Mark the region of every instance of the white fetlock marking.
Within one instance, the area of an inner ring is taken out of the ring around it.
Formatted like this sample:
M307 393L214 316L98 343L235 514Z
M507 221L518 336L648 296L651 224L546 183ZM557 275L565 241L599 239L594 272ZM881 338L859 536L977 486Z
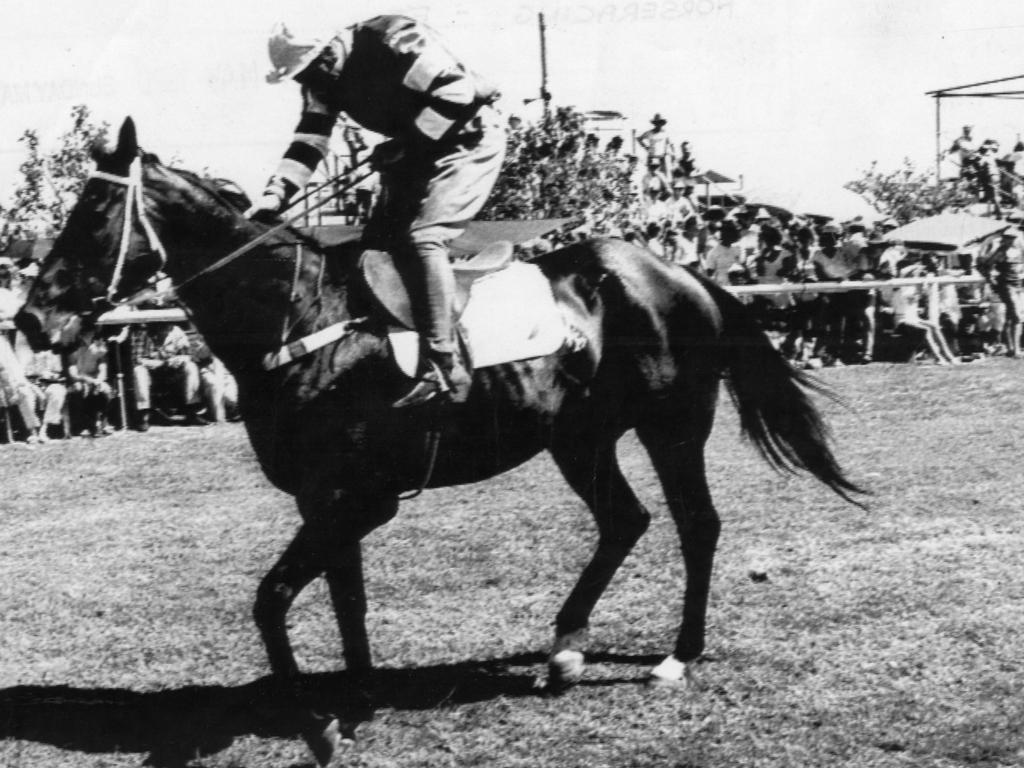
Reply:
M582 652L566 649L554 654L549 661L549 666L557 679L563 683L576 683L582 678L584 669L584 656Z
M672 654L664 659L661 663L652 669L650 673L651 680L656 683L660 682L672 684L679 684L688 681L691 675L686 664L677 660Z
M571 685L577 683L582 678L585 666L585 661L583 650L587 641L587 631L585 628L556 637L548 662L549 674L549 681L561 685Z

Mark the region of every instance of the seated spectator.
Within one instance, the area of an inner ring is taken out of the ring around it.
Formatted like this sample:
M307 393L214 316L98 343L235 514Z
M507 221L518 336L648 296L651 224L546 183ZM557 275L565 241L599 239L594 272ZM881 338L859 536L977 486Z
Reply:
M40 425L35 413L33 393L22 364L15 352L6 333L0 330L0 409L3 413L9 437L13 437L11 414L20 415L20 427L26 434L26 441L30 443L40 442L39 429ZM14 271L13 262L6 256L0 259L0 321L11 320L20 307L21 301L16 292L9 287Z
M234 378L219 359L211 357L210 362L205 365L200 365L201 389L206 406L206 412L209 419L216 423L222 423L226 421L234 421L239 418L238 407L238 395L237 384Z
M107 355L108 351L106 342L98 336L94 328L86 327L81 334L81 345L71 353L68 362L68 377L71 397L78 399L82 406L82 411L89 433L94 437L102 437L110 432L107 422L108 409L113 399L113 391L108 382Z
M31 385L34 402L34 410L41 422L39 433L40 443L52 438L59 429L64 438L70 438L72 434L67 398L68 392L67 381L62 360L57 354L48 349L32 354L25 368L25 373Z
M40 442L40 424L35 413L34 400L31 387L22 367L9 342L6 334L0 332L0 410L5 411L5 416L8 420L7 424L9 430L11 425L9 421L12 411L20 415L21 426L27 434L25 442L32 443Z
M154 384L168 390L184 406L187 425L203 425L207 423L200 414L203 408L200 390L201 379L198 366L192 357L191 342L183 329L171 322L157 322L139 337L140 346L135 355L134 376L140 432L148 429L152 407L151 391Z
M949 348L938 326L922 318L920 309L921 287L916 285L891 288L887 290L892 291L890 296L895 332L908 336L916 344L924 343L939 365L955 364L959 362ZM925 267L919 263L902 268L899 277L918 277L926 274Z

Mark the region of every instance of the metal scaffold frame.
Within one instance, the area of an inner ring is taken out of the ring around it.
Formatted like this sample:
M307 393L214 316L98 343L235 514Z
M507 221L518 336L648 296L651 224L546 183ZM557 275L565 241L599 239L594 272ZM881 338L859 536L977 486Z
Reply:
M941 183L941 161L944 154L942 146L941 133L941 102L943 98L987 98L1010 99L1024 99L1024 82L1021 83L1022 88L1018 89L987 91L967 91L971 89L1016 81L1024 81L1024 74L950 87L927 92L925 94L935 99L936 149L936 179Z

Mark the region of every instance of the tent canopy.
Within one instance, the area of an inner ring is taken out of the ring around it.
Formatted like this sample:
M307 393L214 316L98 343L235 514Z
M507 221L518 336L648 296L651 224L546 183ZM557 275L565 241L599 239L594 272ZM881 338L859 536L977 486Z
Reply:
M1009 222L995 219L978 217L967 213L946 213L917 220L896 229L886 234L885 239L892 241L901 241L907 247L917 250L954 251L967 247L1003 230L1010 226Z
M728 177L711 169L709 169L693 176L692 179L696 184L726 184L735 183L735 180Z
M843 222L859 219L868 222L873 222L883 218L862 196L840 186L817 186L810 184L795 184L784 186L777 186L754 184L738 193L744 197L747 205L754 206L763 206L783 210L794 215L805 215L821 217Z

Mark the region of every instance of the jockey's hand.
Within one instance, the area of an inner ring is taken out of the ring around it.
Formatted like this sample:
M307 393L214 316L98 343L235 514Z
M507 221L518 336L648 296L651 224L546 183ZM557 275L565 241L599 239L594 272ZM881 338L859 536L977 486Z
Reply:
M369 158L369 163L372 170L379 171L386 170L404 158L405 154L405 148L398 142L393 140L389 140L376 145L372 151Z
M287 198L287 193L284 185L278 178L273 178L267 185L263 193L245 213L246 218L264 223L271 223L276 220L285 207Z

